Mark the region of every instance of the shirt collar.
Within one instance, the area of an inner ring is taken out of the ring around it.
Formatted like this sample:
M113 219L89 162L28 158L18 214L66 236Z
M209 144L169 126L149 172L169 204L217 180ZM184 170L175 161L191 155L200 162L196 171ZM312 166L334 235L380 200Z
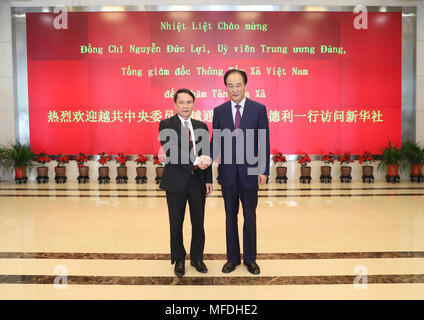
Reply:
M246 101L246 97L244 97L242 101L238 104L236 103L232 100L231 101L231 105L233 109L236 105L240 105L243 110Z
M188 126L192 126L191 122L191 118L190 117L186 120L183 118L178 114L177 115L181 122L184 127L185 120L186 121L188 122Z

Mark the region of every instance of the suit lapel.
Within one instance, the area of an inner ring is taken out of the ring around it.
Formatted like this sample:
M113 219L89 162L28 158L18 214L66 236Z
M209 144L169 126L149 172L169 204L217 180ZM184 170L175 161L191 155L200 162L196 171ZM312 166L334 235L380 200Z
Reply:
M176 131L178 139L178 147L181 148L181 147L182 141L181 143L182 135L181 137L182 124L177 114L170 119L171 121L171 127Z
M224 117L228 123L228 128L232 131L235 129L233 117L231 106L231 101L228 101L224 109Z
M251 104L250 100L246 98L246 99L245 103L242 117L240 125L241 130L242 129L244 129L247 123L249 117L251 113Z
M199 128L200 128L200 126L199 122L195 120L192 118L191 121L193 129L195 130Z
M199 127L198 122L193 119L191 119L192 126L193 128L193 132L195 139L195 144L199 143L198 142L198 138L200 137L196 136L196 129L200 128Z
M172 124L173 130L174 128L177 132L178 136L182 135L181 134L182 123L181 122L178 116L179 115L176 115L171 118L172 120Z
M195 145L199 144L202 141L198 138L200 138L200 136L196 135L196 130L202 128L201 121L191 120L193 128L194 131L193 131L195 138ZM199 157L202 153L201 154L200 150L197 150L197 154Z

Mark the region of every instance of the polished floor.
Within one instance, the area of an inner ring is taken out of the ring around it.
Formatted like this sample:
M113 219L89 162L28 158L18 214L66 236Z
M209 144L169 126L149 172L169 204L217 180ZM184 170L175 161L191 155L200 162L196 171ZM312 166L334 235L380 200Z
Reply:
M322 184L317 181L305 185L293 180L285 184L270 183L261 187L257 212L259 276L252 276L242 264L231 274L222 274L221 269L225 261L225 218L220 186L215 184L213 194L207 199L205 222L206 233L205 260L209 270L207 274L199 274L186 261L186 276L180 279L175 278L169 259L169 226L165 195L152 180L142 186L134 183L99 185L96 180L84 185L69 180L66 184L56 184L53 180L46 184L28 183L20 186L12 182L0 182L0 299L267 299L424 299L424 184L411 183L406 180L397 185L379 181L371 184L359 182ZM191 230L188 213L184 225L184 241L189 252ZM243 218L240 212L239 225L241 235Z

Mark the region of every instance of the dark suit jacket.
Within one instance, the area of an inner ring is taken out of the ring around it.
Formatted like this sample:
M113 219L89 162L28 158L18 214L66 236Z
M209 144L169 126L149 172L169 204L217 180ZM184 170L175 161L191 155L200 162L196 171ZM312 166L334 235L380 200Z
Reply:
M188 144L184 151L184 145L182 142L181 132L185 133L178 115L172 117L161 121L159 127L159 131L166 129L174 129L178 136L178 146L176 149L178 153L178 163L167 163L165 166L163 176L160 184L160 188L167 191L179 192L183 191L188 181L190 175L190 171L193 165L191 161L187 164L183 164L181 160L181 155L183 152L189 155ZM204 188L206 183L212 183L212 166L211 166L204 170L197 168L194 172L198 179L201 187ZM201 137L197 136L195 130L200 128L208 130L207 125L203 122L191 119L191 121L194 131L196 144L201 141ZM169 138L165 141L161 141L162 146L169 141ZM171 150L168 150L166 155L169 159ZM198 156L202 155L202 150L198 150Z
M247 169L253 167L258 167L258 162L249 164L247 161L246 129L253 129L254 135L253 144L248 147L253 148L255 157L258 157L259 144L258 133L258 129L266 129L266 135L265 140L261 148L265 148L265 168L264 172L259 172L259 174L269 175L270 153L269 126L266 108L264 105L246 98L246 100L242 116L240 127L244 134L244 162L241 164L236 164L236 153L235 140L233 137L232 160L232 164L224 164L225 157L224 140L222 136L215 136L215 129L228 129L232 131L235 129L234 124L231 107L231 101L226 102L214 109L213 122L214 135L211 144L211 152L215 158L218 154L218 148L220 153L219 176L220 183L224 187L229 187L234 186L237 181L237 172L242 185L247 188L258 186L257 175L248 175ZM217 143L220 139L221 146Z

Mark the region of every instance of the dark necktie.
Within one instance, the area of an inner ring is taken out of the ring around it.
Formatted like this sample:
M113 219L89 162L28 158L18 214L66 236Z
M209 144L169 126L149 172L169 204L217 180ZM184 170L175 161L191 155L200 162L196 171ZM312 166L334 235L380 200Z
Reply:
M240 127L241 119L241 115L240 110L241 106L239 105L234 106L237 108L237 109L235 117L235 129L238 129Z
M189 141L189 143L190 151L193 152L192 147L193 149L193 143L191 135L191 132L188 126L188 121L184 121L184 127L188 135Z

